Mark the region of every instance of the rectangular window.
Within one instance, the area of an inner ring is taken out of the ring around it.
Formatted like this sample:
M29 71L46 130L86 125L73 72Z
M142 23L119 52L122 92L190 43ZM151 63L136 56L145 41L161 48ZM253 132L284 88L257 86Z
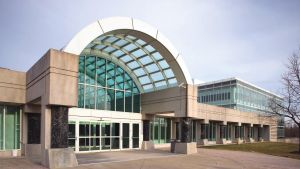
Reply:
M18 107L12 106L6 106L5 123L5 149L19 149L20 147L20 112Z
M115 91L112 89L107 89L106 104L106 108L107 110L111 110L114 111L115 109Z
M96 59L95 56L87 56L85 62L86 62L85 64L85 68L86 84L89 84L94 85L95 83L96 67L95 63Z
M124 92L122 91L116 91L116 111L119 111L124 112Z
M97 90L97 95L96 100L97 98L96 103L96 109L101 110L105 110L106 96L106 90L104 88L98 87Z
M85 56L80 56L79 59L79 63L78 78L78 82L80 83L84 83L85 81Z
M114 90L115 86L115 64L113 62L109 61L108 60L106 69L107 83L107 87L109 88L113 88Z
M126 90L125 95L125 111L128 112L132 112L132 92L127 92Z
M84 89L84 85L80 84L78 84L78 107L80 108L84 108L84 94L85 96Z
M133 104L134 102L133 107L133 112L138 113L140 112L140 94L139 93L135 93L133 97L134 97L133 100L134 98Z
M102 87L106 87L106 60L102 58L98 57L97 58L96 67L97 81L97 85Z
M85 99L85 108L91 109L95 109L95 87L93 86L86 86L86 90L85 95L86 96Z

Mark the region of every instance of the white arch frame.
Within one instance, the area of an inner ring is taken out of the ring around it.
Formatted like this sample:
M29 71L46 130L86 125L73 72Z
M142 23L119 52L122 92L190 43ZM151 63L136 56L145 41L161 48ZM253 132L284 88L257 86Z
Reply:
M166 60L170 66L177 78L178 84L184 83L189 84L193 84L190 74L185 64L182 56L165 36L160 32L156 29L144 22L139 20L127 17L112 17L100 20L88 25L75 35L71 40L61 51L71 53L79 56L86 46L96 38L104 34L111 33L115 32L122 33L134 34L135 36L147 41L157 46L162 50L156 48L157 52L158 50L164 58L168 58Z

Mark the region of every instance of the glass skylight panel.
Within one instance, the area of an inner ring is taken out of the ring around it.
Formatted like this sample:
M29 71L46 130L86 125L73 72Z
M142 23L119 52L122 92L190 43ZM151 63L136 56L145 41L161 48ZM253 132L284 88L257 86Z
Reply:
M117 57L121 57L119 56L124 55L124 52L120 50L118 50L112 53L112 54Z
M160 72L156 72L158 73L151 74L151 78L155 81L159 81L163 79L164 79L163 74Z
M168 82L170 84L176 84L177 82L176 78L171 78L173 79L169 79Z
M137 76L141 76L146 74L146 73L143 68L139 68L139 69L134 70L134 72L136 75Z
M150 91L148 90L153 89L153 85L152 84L148 84L148 85L143 86L143 89L146 91Z
M127 62L133 60L130 56L126 55L122 57L121 56L121 60L126 63Z
M142 85L145 84L146 84L151 82L149 77L147 76L142 76L144 77L140 77L139 80Z
M136 38L136 37L129 35L126 36L126 37L132 40L135 40Z
M139 65L136 61L134 61L129 63L126 65L132 69L134 69L140 66Z
M167 86L167 85L166 81L159 81L161 82L156 82L155 85L156 88L162 88Z
M138 60L144 65L145 65L154 61L148 56L144 57L143 57L140 59Z
M95 45L94 43L90 43L84 48L90 48Z
M136 58L137 56L137 58L146 54L142 49L138 49L140 50L137 50L131 53L135 56Z
M148 45L144 47L148 52L153 52L155 49L150 45Z
M115 50L115 48L110 46L107 47L102 50L108 53L113 52L111 51Z
M111 43L117 40L117 39L119 39L114 36L110 36L109 38L104 41Z
M96 46L93 48L101 50L102 49L106 46L104 45L100 44Z
M108 36L101 36L97 38L96 41L99 40L97 41L101 41L107 37Z
M167 69L163 71L165 72L164 73L167 78L175 77L174 76L174 74L172 70L171 69Z
M159 60L159 65L160 65L162 69L168 68L169 67L168 63L164 60L160 61Z
M131 43L131 44L126 45L124 48L125 50L130 51L131 51L137 48L137 46Z
M120 39L120 40L114 43L116 45L120 47L128 43L129 43L129 42L123 39Z
M158 66L154 63L153 64L146 66L146 68L149 73L154 72L159 70Z
M156 52L151 55L157 60L159 60L163 58L160 54L159 52Z
M137 43L141 46L145 44L147 43L143 41L144 40L139 39L135 42Z

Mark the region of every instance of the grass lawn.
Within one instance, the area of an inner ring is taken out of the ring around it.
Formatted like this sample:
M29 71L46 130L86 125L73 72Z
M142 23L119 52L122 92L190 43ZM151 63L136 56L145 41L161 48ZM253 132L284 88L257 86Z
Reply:
M223 145L207 146L206 146L202 148L215 149L230 150L237 151L256 152L261 153L278 156L293 158L298 159L300 160L300 155L298 152L298 144L283 143L269 142L264 142L262 143L258 143L238 144Z

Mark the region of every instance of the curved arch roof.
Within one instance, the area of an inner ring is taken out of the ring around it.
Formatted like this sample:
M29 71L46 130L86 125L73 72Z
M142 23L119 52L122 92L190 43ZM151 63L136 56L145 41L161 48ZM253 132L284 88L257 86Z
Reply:
M145 23L136 19L121 17L116 17L112 18L109 18L92 23L86 27L73 37L73 38L66 46L63 51L79 55L94 55L104 57L112 61L120 66L131 75L141 92L153 91L170 87L183 83L192 84L192 81L189 73L183 61L182 57L168 40L157 30Z

